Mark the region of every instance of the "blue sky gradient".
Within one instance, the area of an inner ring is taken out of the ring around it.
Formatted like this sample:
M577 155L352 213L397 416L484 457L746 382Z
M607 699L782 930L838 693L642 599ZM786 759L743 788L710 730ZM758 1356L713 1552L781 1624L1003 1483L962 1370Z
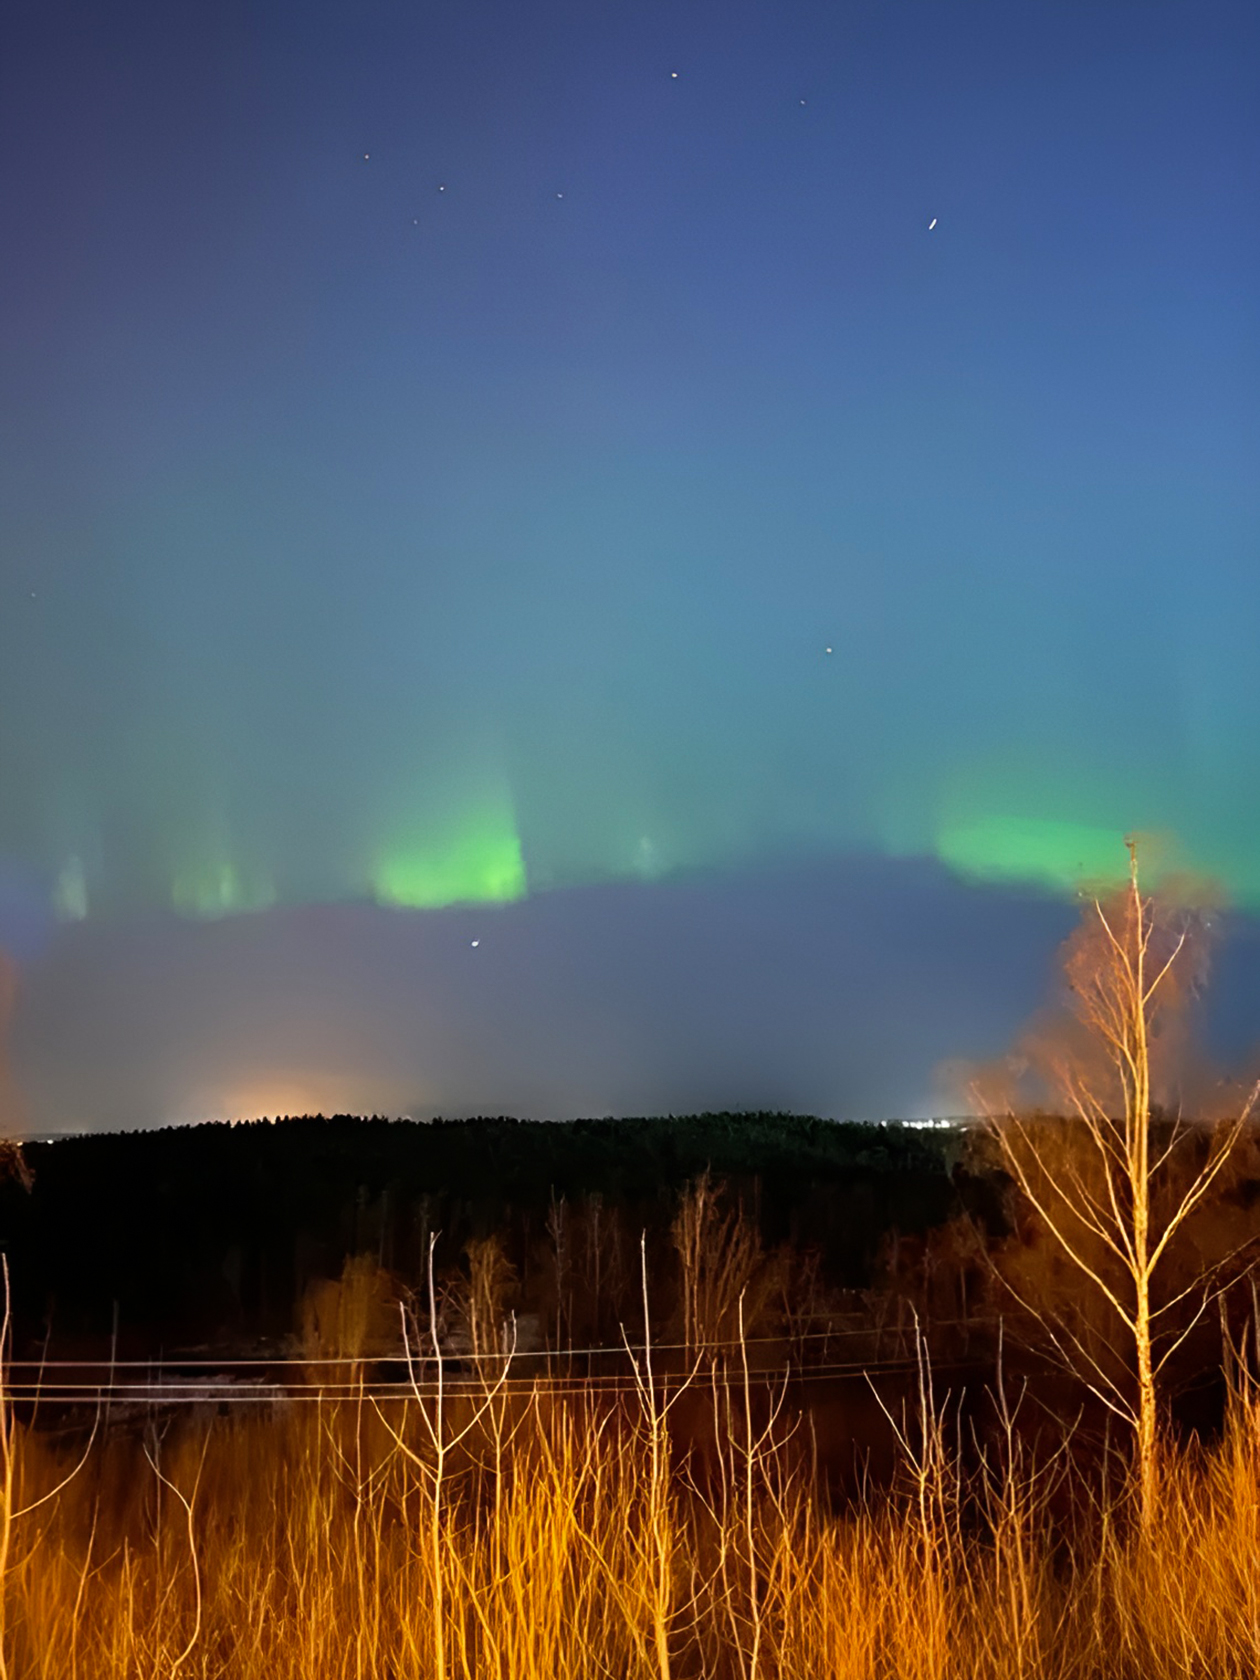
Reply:
M1027 3L468 5L51 3L9 7L0 40L0 357L5 368L0 443L0 909L0 937L56 965L82 919L125 944L129 927L251 912L283 945L302 906L386 904L413 930L448 903L690 882L754 894L760 871L930 869L938 894L1068 892L1137 829L1176 835L1184 861L1218 875L1243 909L1260 907L1260 613L1258 235L1260 14L1247 4Z

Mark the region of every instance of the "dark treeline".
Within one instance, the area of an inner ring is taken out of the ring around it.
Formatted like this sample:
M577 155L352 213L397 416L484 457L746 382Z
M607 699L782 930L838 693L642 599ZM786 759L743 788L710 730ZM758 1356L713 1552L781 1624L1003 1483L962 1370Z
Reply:
M438 1233L437 1265L446 1276L466 1266L469 1245L493 1236L513 1279L513 1304L541 1319L544 1338L560 1332L557 1264L588 1272L603 1265L610 1293L567 1332L615 1337L618 1318L633 1311L639 1232L648 1231L656 1284L670 1292L672 1226L683 1189L707 1171L765 1249L808 1269L811 1289L855 1292L889 1282L935 1231L967 1212L991 1228L1003 1220L1000 1182L962 1167L958 1134L899 1125L839 1123L791 1115L746 1113L542 1124L501 1118L423 1123L337 1116L79 1137L26 1146L31 1189L10 1178L0 1191L0 1239L10 1264L17 1350L96 1351L117 1331L119 1353L144 1356L207 1344L230 1349L280 1341L294 1331L301 1302L321 1279L337 1279L349 1258L368 1255L406 1286L422 1280L430 1234Z

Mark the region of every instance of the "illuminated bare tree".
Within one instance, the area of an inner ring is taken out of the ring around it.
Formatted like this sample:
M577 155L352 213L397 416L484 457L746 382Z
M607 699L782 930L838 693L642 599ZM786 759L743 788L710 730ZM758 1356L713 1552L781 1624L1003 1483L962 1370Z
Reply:
M979 1080L971 1086L976 1106L988 1117L1001 1159L1078 1281L1104 1322L1104 1341L1093 1340L1076 1317L1024 1298L1070 1366L1133 1431L1141 1520L1146 1524L1155 1509L1159 1480L1161 1374L1220 1286L1220 1270L1203 1262L1173 1278L1169 1260L1175 1240L1217 1182L1242 1137L1260 1088L1254 1088L1233 1117L1210 1126L1167 1116L1153 1105L1153 1058L1166 1060L1188 997L1201 944L1201 917L1140 892L1136 845L1129 840L1129 883L1110 899L1092 899L1064 955L1071 1016L1058 1030L1026 1039L1026 1064L1036 1067L1066 1115L1056 1120L1020 1109L1009 1094L998 1102ZM1127 1350L1127 1379L1103 1349Z

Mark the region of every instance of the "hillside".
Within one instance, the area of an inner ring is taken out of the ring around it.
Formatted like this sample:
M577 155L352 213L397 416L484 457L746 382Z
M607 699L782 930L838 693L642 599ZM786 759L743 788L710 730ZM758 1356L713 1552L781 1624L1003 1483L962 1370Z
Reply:
M405 1282L419 1280L430 1232L438 1232L438 1266L455 1267L470 1239L496 1234L525 1294L547 1248L552 1209L603 1211L603 1242L637 1240L640 1229L664 1247L680 1189L706 1170L726 1184L767 1247L814 1255L821 1279L836 1289L868 1287L891 1233L918 1234L949 1219L963 1188L970 1200L994 1196L956 1168L957 1137L902 1125L841 1123L781 1114L706 1114L692 1117L538 1124L503 1117L428 1123L336 1116L78 1137L26 1146L32 1190L10 1181L0 1191L0 1236L12 1274L18 1344L97 1345L118 1325L121 1343L133 1354L209 1342L222 1345L280 1338L292 1330L296 1305L314 1280L337 1276L348 1256L367 1253Z

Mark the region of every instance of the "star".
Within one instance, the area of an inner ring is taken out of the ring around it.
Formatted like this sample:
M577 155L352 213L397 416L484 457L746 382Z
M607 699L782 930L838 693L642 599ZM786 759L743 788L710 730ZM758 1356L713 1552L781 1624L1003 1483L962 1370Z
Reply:
M671 72L671 79L678 79L679 74L676 70L675 72Z
M471 943L471 947L475 949L479 946L480 940L475 939L470 942Z
M370 154L366 153L363 156L363 161L368 161L370 157Z
M825 648L825 653L829 655L833 653L833 649L830 645Z
M447 189L446 184L438 184L437 191L444 193Z
M799 101L799 105L803 107L806 106L807 102L803 97Z
M937 218L933 217L928 226L928 231L933 230L937 224Z
M558 199L563 199L565 193L561 192L556 192L555 197Z

